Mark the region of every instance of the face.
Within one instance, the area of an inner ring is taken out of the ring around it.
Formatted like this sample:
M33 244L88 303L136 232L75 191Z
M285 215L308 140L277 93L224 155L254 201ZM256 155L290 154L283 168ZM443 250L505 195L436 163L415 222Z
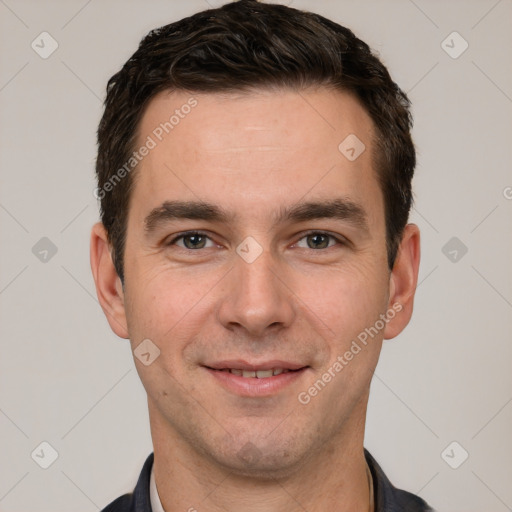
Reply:
M387 263L383 198L372 162L373 124L363 108L350 94L320 89L300 93L259 91L239 95L162 93L151 101L140 124L138 146L152 146L139 164L130 203L124 261L125 287L110 285L111 294L102 294L102 303L113 329L121 336L130 338L133 351L146 339L158 357L147 366L135 357L136 367L147 392L153 438L171 440L216 464L244 474L292 471L339 443L362 438L369 384L384 337L394 336L408 321L415 264L398 257L395 273L390 273ZM101 293L101 274L113 276L107 255L95 276ZM355 160L361 146L338 147L352 133L366 148ZM172 125L162 125L176 112Z

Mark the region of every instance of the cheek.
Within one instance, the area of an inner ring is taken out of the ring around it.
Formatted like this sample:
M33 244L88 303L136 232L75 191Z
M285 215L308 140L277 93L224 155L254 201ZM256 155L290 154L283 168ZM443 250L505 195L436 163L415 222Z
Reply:
M353 268L346 267L337 271L322 274L312 275L300 287L299 295L305 306L314 312L318 323L322 325L330 340L342 348L365 329L373 325L378 318L380 314L384 312L387 304L387 283L374 268L369 265L365 267Z
M138 270L130 275L136 279L127 280L126 293L127 319L131 338L150 338L163 348L164 340L172 335L173 330L182 323L184 318L192 312L201 298L200 291L189 282L188 286L174 274L170 280L170 273L160 270L153 270L145 272Z
M130 313L142 320L147 319L153 322L158 320L158 324L154 327L170 328L172 324L179 321L193 310L205 299L219 277L217 273L199 266L177 269L171 267L163 257L157 258L148 255L146 265L133 266L133 271L130 275L131 279L127 290L132 307ZM156 259L157 265L152 264Z
M215 309L216 301L216 292L219 282L219 274L224 275L225 271L197 267L178 270L160 266L159 268L137 269L132 275L138 277L128 283L126 296L128 309L127 317L128 327L133 350L144 339L148 338L156 344L160 351L160 356L154 365L161 366L179 380L183 377L182 373L195 368L196 349L198 341L204 338L206 333L216 332L215 317L212 313Z

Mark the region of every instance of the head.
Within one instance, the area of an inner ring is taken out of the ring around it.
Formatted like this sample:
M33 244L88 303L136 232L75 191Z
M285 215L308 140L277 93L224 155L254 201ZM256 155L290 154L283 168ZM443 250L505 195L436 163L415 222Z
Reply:
M241 0L217 9L208 10L152 31L140 43L139 48L118 73L109 80L104 114L98 128L98 153L96 170L98 179L97 197L101 200L101 219L107 231L117 272L120 278L124 279L124 254L129 203L138 165L128 163L136 150L141 119L149 103L160 91L221 92L239 92L257 89L288 89L300 91L312 86L352 93L371 117L375 131L372 149L376 172L384 199L388 258L388 265L392 268L412 202L411 183L415 166L415 153L410 133L412 121L407 97L391 78L388 71L367 45L346 28L318 15L279 5L269 5L250 0Z
M419 261L419 236L416 227L407 224L412 199L411 184L415 162L408 100L371 49L348 29L320 16L282 6L243 0L184 19L148 33L133 56L108 82L105 111L98 130L97 195L101 202L101 223L93 228L91 258L99 299L114 332L131 340L134 351L145 338L158 356L148 365L135 361L148 395L152 428L194 449L215 463L243 471L291 470L337 436L359 438L373 369L377 363L382 339L396 336L410 319ZM268 370L268 365L292 370L278 387L264 377L257 395L226 377L225 367Z

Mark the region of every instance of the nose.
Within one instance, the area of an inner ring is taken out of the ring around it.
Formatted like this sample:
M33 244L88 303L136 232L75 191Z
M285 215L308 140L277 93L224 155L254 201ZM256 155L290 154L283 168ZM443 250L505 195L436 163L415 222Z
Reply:
M257 338L270 333L274 334L291 325L295 317L295 312L293 300L293 292L287 284L285 276L276 258L268 251L264 251L256 260L249 263L242 258L237 256L232 271L227 275L222 288L222 300L218 312L218 319L225 328L231 330L244 330L246 335Z

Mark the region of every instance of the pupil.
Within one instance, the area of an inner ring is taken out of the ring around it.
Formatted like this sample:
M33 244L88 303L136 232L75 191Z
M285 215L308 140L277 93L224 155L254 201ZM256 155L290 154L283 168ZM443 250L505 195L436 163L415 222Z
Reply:
M311 235L311 239L312 241L313 247L311 247L311 243L310 246L311 248L319 248L320 245L322 249L324 246L325 248L325 242L328 238L324 235L318 234L314 235Z
M201 244L203 237L202 235L196 235L198 234L194 235L190 235L184 240L188 240L188 242L186 245L190 248L196 248L201 245Z

